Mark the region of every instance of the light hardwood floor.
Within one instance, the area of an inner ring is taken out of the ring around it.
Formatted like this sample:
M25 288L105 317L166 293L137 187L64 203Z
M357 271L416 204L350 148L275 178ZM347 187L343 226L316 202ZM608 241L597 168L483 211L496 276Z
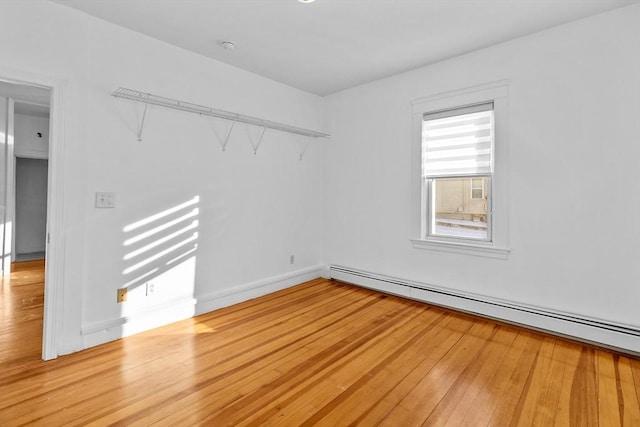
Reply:
M42 306L42 271L21 272L2 282L2 317L0 366L0 425L129 425L133 426L248 425L300 426L309 425L461 426L512 425L640 426L640 360L627 356L510 326L335 282L320 279L198 317L47 362L39 362L41 318L32 314Z
M44 285L44 261L29 261L14 264L12 268L14 272L10 277L0 275L0 372L4 372L10 369L26 367L33 363L38 363L41 358L41 346L43 321ZM0 391L0 407L4 398ZM2 383L2 377L0 377L0 386Z

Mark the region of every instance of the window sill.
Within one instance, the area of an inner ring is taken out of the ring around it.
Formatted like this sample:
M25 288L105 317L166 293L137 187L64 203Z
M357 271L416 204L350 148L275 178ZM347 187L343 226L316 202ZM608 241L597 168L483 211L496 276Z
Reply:
M477 256L501 259L507 259L510 250L506 248L500 248L492 246L488 246L477 244L458 242L453 242L438 240L411 239L412 247L419 249L423 249Z

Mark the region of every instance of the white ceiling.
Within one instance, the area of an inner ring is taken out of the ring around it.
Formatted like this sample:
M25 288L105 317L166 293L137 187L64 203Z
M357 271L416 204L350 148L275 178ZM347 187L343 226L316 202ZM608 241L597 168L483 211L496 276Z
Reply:
M51 0L214 59L312 93L325 95L385 77L608 10L640 2L640 0L318 0L308 5L294 0ZM221 39L236 42L236 49L232 51L223 50L218 44Z

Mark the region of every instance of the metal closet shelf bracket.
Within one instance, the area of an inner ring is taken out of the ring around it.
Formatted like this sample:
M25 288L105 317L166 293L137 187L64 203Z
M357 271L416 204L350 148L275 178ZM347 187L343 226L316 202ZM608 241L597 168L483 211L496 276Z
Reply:
M224 152L228 142L232 131L236 122L242 123L255 126L262 129L256 143L250 141L255 155L267 128L303 136L308 138L308 140L322 138L330 138L329 134L306 129L259 118L218 109L182 101L148 93L121 87L112 93L113 97L125 99L146 104L145 105L143 114L138 131L138 141L142 141L143 131L149 105L154 105L196 114L228 120L232 122L230 129L226 134L224 142L220 141ZM307 147L299 154L301 160Z

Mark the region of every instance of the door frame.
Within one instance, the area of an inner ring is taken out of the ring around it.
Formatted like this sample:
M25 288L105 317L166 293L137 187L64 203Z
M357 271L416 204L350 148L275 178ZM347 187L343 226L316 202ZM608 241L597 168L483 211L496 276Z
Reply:
M63 310L64 256L65 241L64 236L64 148L65 144L64 131L64 90L66 86L66 80L37 74L25 71L9 69L3 67L0 71L0 80L10 83L42 87L50 90L50 112L49 151L47 202L46 258L44 296L42 359L49 360L57 358L59 354L58 348Z

